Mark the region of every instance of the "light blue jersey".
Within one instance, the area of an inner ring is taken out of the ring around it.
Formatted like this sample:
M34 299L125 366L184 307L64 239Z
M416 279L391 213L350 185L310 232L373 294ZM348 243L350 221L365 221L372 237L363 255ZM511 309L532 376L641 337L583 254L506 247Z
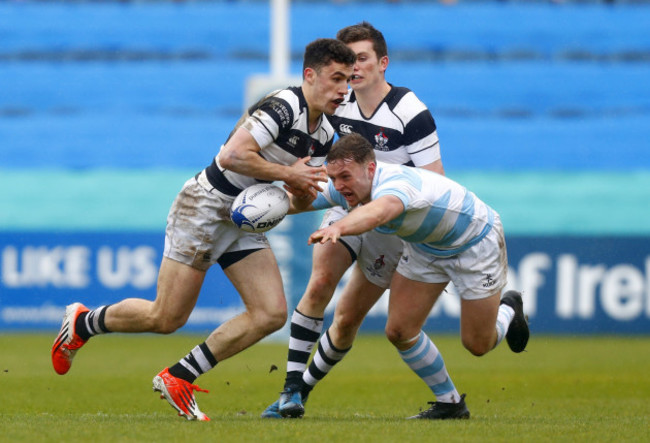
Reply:
M405 208L401 215L389 222L376 228L376 231L386 234L393 234L410 243L414 243L418 249L435 256L446 257L459 254L477 243L487 235L494 223L495 213L492 209L464 187L444 176L422 169L377 162L377 168L372 184L371 199L374 200L382 196L391 195L398 197L402 202ZM350 209L343 196L335 190L332 182L328 181L326 186L313 203L314 208L321 209L338 205Z

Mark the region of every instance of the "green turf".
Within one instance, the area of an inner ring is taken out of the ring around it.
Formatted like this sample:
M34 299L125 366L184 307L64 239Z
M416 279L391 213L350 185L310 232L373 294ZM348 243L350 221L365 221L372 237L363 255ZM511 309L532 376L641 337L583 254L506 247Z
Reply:
M340 441L509 441L647 441L650 422L650 337L631 338L534 336L526 353L515 355L504 345L481 359L468 354L454 335L435 338L459 391L465 392L472 417L469 421L437 422L403 420L433 399L424 384L403 364L390 344L381 336L362 336L344 362L311 394L303 420L262 420L258 414L277 397L284 377L285 344L264 342L223 363L197 381L211 393L197 395L199 407L213 419L210 423L186 422L151 391L151 378L158 370L176 361L204 338L195 335L141 336L115 335L97 338L80 352L68 376L56 376L49 362L49 347L54 336L1 334L0 339L0 441L248 441L294 441L317 442ZM271 371L273 364L281 369Z

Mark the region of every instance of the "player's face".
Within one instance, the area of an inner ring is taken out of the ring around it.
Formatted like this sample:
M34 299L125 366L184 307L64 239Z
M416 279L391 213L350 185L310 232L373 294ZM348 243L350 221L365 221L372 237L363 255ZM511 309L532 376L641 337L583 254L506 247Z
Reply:
M378 59L373 47L372 42L368 40L364 40L347 44L348 47L354 51L357 57L352 78L350 82L351 87L356 91L360 91L368 88L372 88L378 85L383 85L384 79L384 73L388 64L388 56Z
M312 96L314 103L311 104L315 110L329 115L333 114L338 107L342 102L344 97L348 91L348 82L352 75L353 67L335 62L333 62L328 65L321 68L319 72L312 70L307 74L310 81L313 87L313 94Z
M335 160L326 164L327 171L334 187L345 199L350 206L353 207L361 203L368 203L371 197L372 181L374 175L375 163L361 164L351 160Z

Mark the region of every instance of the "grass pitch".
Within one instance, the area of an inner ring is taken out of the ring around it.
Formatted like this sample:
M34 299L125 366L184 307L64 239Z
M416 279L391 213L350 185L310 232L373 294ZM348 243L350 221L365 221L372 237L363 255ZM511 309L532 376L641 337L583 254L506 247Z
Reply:
M426 386L404 365L393 348L382 336L361 336L348 356L311 394L303 420L265 420L258 417L262 410L277 398L284 379L286 344L263 342L223 363L197 381L210 394L196 393L199 406L213 420L209 422L188 422L175 415L175 411L151 390L151 379L160 369L175 362L205 338L197 335L112 335L96 338L80 351L70 372L65 377L54 374L48 353L56 332L46 335L0 334L0 441L87 441L100 442L131 441L293 441L316 442L339 441L379 442L384 441L506 441L514 438L529 441L647 441L650 419L650 338L533 336L526 353L512 354L505 343L486 356L477 359L463 349L457 336L434 337L459 392L467 392L467 403L473 417L469 420L440 422L404 420L434 399Z

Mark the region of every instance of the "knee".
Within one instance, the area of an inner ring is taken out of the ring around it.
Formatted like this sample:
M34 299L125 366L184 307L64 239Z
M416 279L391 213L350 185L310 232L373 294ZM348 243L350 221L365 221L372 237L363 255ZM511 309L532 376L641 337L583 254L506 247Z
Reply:
M151 330L156 333L161 334L169 334L173 333L186 324L187 317L183 316L179 316L165 315L167 316L153 314L155 315L151 319L152 325Z
M363 319L363 318L358 319L356 315L351 315L348 313L340 313L336 312L333 321L333 327L337 330L341 337L347 338L351 338L355 337Z
M412 344L411 341L415 336L416 340L419 335L419 331L412 331L403 327L399 325L387 325L385 329L385 334L388 339L393 345L399 349L409 348Z
M328 270L323 270L312 275L308 285L308 288L305 295L314 302L329 302L340 279L338 276Z
M286 324L287 320L287 310L285 306L284 310L278 310L274 311L268 315L267 326L267 333L271 333L276 331L282 328Z
M462 341L463 345L469 352L475 356L482 356L486 354L491 350L493 346L490 341L485 339L479 338L463 338Z
M279 307L272 309L266 309L262 311L258 311L252 314L253 320L253 327L257 328L261 333L264 336L268 335L282 328L285 324L287 320L287 310L286 305L283 308Z

